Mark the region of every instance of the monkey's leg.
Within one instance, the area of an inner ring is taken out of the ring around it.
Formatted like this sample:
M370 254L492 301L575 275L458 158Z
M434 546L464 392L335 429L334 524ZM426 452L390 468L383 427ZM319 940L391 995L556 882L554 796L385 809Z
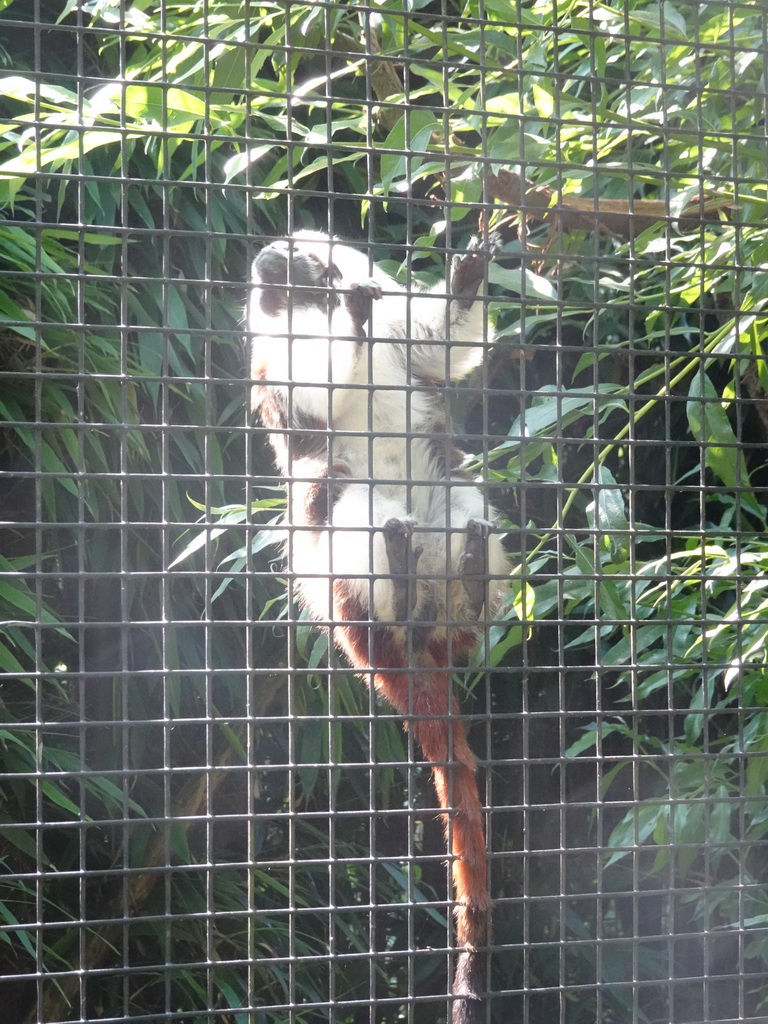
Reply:
M379 284L371 278L366 280L350 283L349 290L344 296L345 304L348 313L355 325L362 329L371 318L372 302L382 298L382 290Z
M477 238L472 239L465 254L455 256L452 263L450 278L450 294L452 298L457 300L462 308L471 308L476 298L478 289L483 280L486 266L495 256L499 247L493 235L488 242L482 242Z
M466 547L459 561L459 566L465 591L468 599L470 612L478 620L486 601L488 584L488 538L493 527L492 523L482 520L469 520L466 527L467 533Z
M417 563L423 550L421 546L414 548L412 544L412 536L415 523L411 521L391 517L384 525L384 539L394 591L394 617L397 622L406 622L410 617L417 601L416 573Z

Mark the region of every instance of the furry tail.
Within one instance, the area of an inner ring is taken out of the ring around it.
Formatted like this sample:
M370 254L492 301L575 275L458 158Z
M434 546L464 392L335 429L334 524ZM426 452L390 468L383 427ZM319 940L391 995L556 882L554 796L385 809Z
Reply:
M452 695L450 675L446 670L437 667L422 669L413 674L376 674L376 688L406 719L427 760L433 765L433 775L440 806L451 813L445 815L445 829L450 848L456 904L455 910L457 943L461 949L457 962L453 987L452 1024L481 1024L485 1019L483 992L485 984L485 954L481 951L487 941L490 905L486 873L486 851L481 804L475 776L475 761Z

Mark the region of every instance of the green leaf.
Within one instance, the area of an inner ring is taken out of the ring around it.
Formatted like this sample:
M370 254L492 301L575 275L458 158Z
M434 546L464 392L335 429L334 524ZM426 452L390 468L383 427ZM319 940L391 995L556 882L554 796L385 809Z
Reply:
M513 580L511 585L512 595L512 606L517 616L522 622L530 624L534 618L536 594L534 588L526 581Z
M427 152L433 134L441 128L440 124L429 110L411 110L399 119L381 146L380 179L380 189L383 194L389 194L395 181L407 187L425 158L415 154Z
M40 788L44 795L53 803L62 809L68 812L76 819L81 819L81 810L63 791L48 778L43 777L40 781ZM89 816L83 815L84 820L90 820Z
M597 525L600 530L624 532L628 531L629 525L625 511L625 503L623 495L609 469L604 466L600 466L598 472L598 481L600 485L597 502Z
M170 847L179 864L192 864L194 859L189 846L188 831L179 820L170 822Z
M13 935L17 941L21 944L32 959L35 960L36 956L35 946L32 940L30 932L24 928L12 912L4 900L0 902L0 920L4 921L6 926L13 928ZM0 939L12 945L12 941L11 936L3 932L0 932Z
M723 404L707 374L697 373L691 381L686 408L690 429L694 438L703 445L703 453L706 466L729 488L748 487L749 477L744 454L740 449Z
M557 299L557 292L550 280L532 271L503 267L496 263L491 263L488 269L489 278L490 282L500 286L509 292L515 292L528 298L535 298L543 301L555 303Z
M594 417L596 410L602 415L609 409L619 409L626 412L626 403L615 395L623 389L613 385L601 385L593 390L578 389L564 390L548 385L539 389L531 406L515 421L510 429L510 437L526 437L560 434L564 428L584 416Z
M34 175L47 165L53 165L54 170L62 165L76 163L83 154L98 148L120 143L127 137L119 132L90 130L74 136L59 144L41 147L39 151L36 147L30 147L17 156L0 165L0 177L11 178Z
M584 728L584 732L565 750L565 757L576 757L587 750L596 750L598 735L597 727L595 723L591 723Z
M668 818L669 812L669 806L665 804L648 802L640 805L630 810L614 829L608 841L608 848L627 847L613 853L606 862L606 867L617 862L626 856L652 836L660 820Z

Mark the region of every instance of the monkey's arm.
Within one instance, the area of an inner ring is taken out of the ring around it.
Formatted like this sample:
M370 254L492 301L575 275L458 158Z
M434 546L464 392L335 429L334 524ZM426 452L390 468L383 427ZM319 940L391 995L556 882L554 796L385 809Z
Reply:
M477 295L484 278L488 262L493 259L498 248L494 240L485 244L473 238L465 254L454 257L448 280L425 295L414 298L411 305L412 337L416 343L410 347L410 365L415 375L434 381L458 381L483 362L487 345L494 339L488 331L483 301Z

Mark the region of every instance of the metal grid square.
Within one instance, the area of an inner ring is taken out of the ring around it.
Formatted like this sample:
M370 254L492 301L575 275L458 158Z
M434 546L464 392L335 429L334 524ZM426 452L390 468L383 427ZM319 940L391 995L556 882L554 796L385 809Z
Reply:
M494 911L485 1020L679 1022L764 1020L768 914L766 899L766 468L766 13L758 3L428 2L334 3L0 0L0 473L0 969L8 1021L205 1021L295 1024L446 1021L455 944L445 846L430 778L417 744L285 595L293 586L275 545L283 492L262 428L250 420L243 319L251 258L267 240L308 226L343 237L414 290L436 283L473 232L497 229L504 249L489 271L486 305L497 336L480 371L450 395L458 435L506 529L510 594L471 667L455 673L480 770Z

